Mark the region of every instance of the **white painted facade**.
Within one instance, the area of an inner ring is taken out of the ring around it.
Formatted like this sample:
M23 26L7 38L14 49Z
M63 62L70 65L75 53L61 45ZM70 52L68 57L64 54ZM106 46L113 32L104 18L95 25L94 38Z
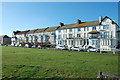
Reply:
M64 46L71 47L75 46L76 47L80 47L87 48L91 46L92 47L99 48L104 51L105 50L111 51L114 47L115 49L117 45L117 43L119 40L116 35L117 35L116 31L118 30L118 26L115 24L113 24L111 19L107 18L106 17L103 21L101 20L98 21L102 21L101 24L102 25L95 26L80 27L78 28L71 28L59 30L60 29L56 30L57 39L56 37L56 42L57 46ZM94 34L90 34L88 33L92 31L95 30L99 32L99 33ZM80 39L75 39L77 38L82 38ZM96 28L94 29L93 27L94 27ZM79 35L81 36L76 36ZM71 39L66 39L69 38ZM71 36L73 37L70 37Z
M55 44L57 46L65 46L69 48L74 46L77 47L88 49L86 48L91 47L99 48L104 51L105 50L111 51L114 47L115 48L120 45L120 33L117 33L117 31L119 31L118 27L119 27L114 21L106 16L105 18L99 17L99 21L96 21L99 23L96 25L90 25L90 24L86 26L84 26L86 23L82 26L78 27L73 27L76 25L72 25L70 24L71 27L68 26L68 27L62 29L62 28L64 25L62 24L63 26L57 28L56 30L52 31L47 31L43 30L42 32L37 32L37 33L33 30L34 31L29 33L29 31L25 34L17 34L16 36L17 38L16 45L18 45L22 42L29 43L48 43ZM81 24L83 23L78 23ZM93 32L95 33L90 33Z

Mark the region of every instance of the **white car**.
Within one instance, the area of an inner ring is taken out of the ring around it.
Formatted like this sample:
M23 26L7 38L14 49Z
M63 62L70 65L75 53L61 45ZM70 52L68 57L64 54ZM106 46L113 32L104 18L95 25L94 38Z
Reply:
M83 49L84 48L75 47L70 48L73 50L71 51L82 51Z
M25 47L27 48L31 47L27 44L25 44Z
M64 50L68 49L66 47L62 46L56 46L56 49Z
M36 45L32 45L34 46L31 46L31 48L36 48Z
M88 52L97 52L101 50L95 48L91 48L86 51Z

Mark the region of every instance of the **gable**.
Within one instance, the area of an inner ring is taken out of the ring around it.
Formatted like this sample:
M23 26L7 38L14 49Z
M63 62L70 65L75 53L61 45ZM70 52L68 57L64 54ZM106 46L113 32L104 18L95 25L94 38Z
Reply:
M107 24L112 24L112 20L108 18L106 18L102 20L101 24L104 24L102 25Z

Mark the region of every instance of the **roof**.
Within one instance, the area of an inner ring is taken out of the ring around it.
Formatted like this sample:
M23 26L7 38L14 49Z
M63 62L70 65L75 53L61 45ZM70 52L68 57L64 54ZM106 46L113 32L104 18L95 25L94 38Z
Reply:
M29 31L31 30L27 30L25 31L20 31L15 34L24 34Z
M119 25L117 23L107 16L105 16L100 23L101 26L102 21L103 21L107 18L111 20L113 25L114 24L116 24L119 28Z
M88 33L90 34L94 34L99 33L98 31L94 30Z
M57 26L53 27L49 27L44 31L46 32L50 32L54 31L60 27L61 26Z
M0 35L0 38L6 37L10 37L9 36L5 35Z
M37 33L44 32L47 28L41 28L43 29L38 29L34 32Z
M83 27L94 26L98 26L99 25L99 21L93 21L89 22L81 22L80 24L76 23L63 26L58 29L65 29L74 28Z
M28 34L34 33L37 29L33 29L35 30L31 30L26 33Z

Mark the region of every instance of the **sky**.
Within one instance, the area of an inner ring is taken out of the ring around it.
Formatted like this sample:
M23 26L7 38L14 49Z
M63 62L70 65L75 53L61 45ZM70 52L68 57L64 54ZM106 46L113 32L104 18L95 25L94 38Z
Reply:
M20 30L20 31L29 30L40 28L51 27L55 26L59 26L59 23L62 22L65 24L69 24L76 23L76 20L79 19L84 22L87 21L94 21L99 19L99 16L103 16L103 17L107 16L114 20L118 23L118 2L3 2L2 5L2 30L0 34L4 35L8 35L11 36L13 31Z

